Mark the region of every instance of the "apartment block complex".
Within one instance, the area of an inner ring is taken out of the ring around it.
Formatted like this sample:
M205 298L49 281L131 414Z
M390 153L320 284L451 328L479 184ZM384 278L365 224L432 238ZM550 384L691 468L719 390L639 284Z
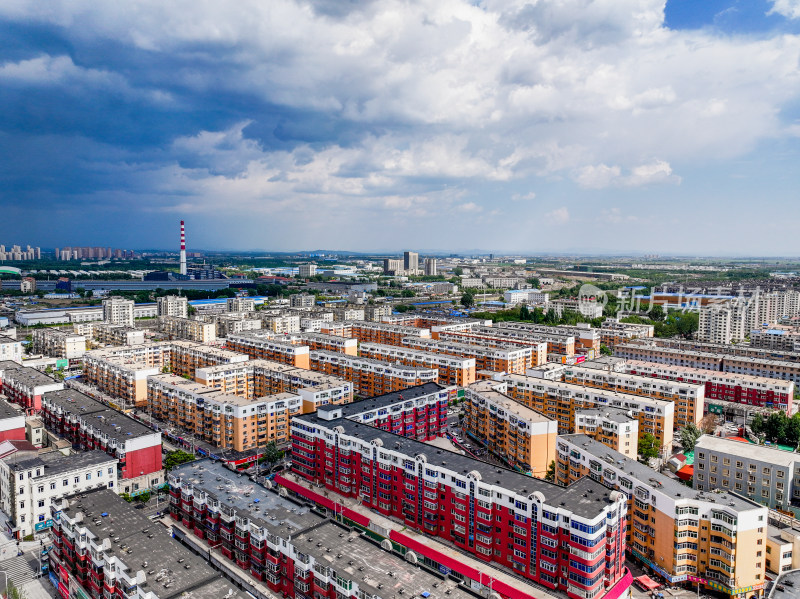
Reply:
M171 339L182 339L199 343L207 344L216 340L216 325L199 320L169 316L161 316L158 320L159 330Z
M293 308L313 308L315 304L315 296L308 294L294 294L290 296L290 306Z
M707 491L717 489L736 492L773 509L788 511L791 505L800 504L800 455L794 452L708 435L703 435L698 441L695 447L695 458L693 483L695 489Z
M554 327L529 323L515 322L500 322L495 325L498 330L511 330L549 336L570 337L574 338L574 346L576 350L593 350L596 352L600 352L601 336L598 329L593 329L589 324L583 323L573 326L558 326Z
M84 358L84 376L87 381L109 395L127 400L137 407L146 405L147 388L146 378L165 370L180 376L193 377L196 369L221 364L234 364L248 361L248 356L222 349L186 341L170 341L130 346L109 348L87 352Z
M349 325L349 334L344 336L355 338L361 343L375 343L389 345L401 346L403 338L410 337L431 338L431 333L429 329L406 326L401 326L379 322L353 321L344 324ZM331 334L337 334L332 331L322 331Z
M721 400L762 407L780 409L790 414L793 410L794 382L742 374L719 372L683 366L674 366L633 360L623 361L623 368L629 373L649 377L704 385L704 394L707 399Z
M353 402L353 384L340 378L275 362L263 360L251 360L242 363L207 367L196 369L195 381L226 393L249 399L280 393L291 393L300 395L303 400L303 413L314 412L320 406Z
M7 361L12 361L21 364L23 360L23 351L22 342L8 336L0 334L0 362Z
M310 355L312 370L341 378L352 383L354 394L362 398L377 396L430 382L438 382L438 370L433 369L398 365L366 358L349 356L345 354L322 351L312 351Z
M618 344L623 343L636 338L653 338L655 325L636 324L620 322L618 318L606 318L602 323L600 329L600 340L603 345L612 348Z
M800 330L796 327L775 326L763 327L749 332L749 343L750 347L774 351L787 352L796 352L800 351Z
M767 292L757 291L748 297L740 297L730 300L712 302L699 309L699 325L697 337L700 341L727 344L745 339L751 331L759 329L764 324L770 325L776 323L782 318L797 316L800 312L800 292L794 290Z
M248 333L229 336L226 341L226 348L255 359L261 359L279 362L306 369L310 368L309 351L308 345L296 345L287 339L259 333Z
M262 329L276 333L282 334L291 333L297 333L301 331L300 320L300 316L294 315L264 315L262 318Z
M0 245L0 261L7 261L36 260L41 259L41 249L38 247L33 247L28 244L24 250L20 245L13 245L7 249L5 245Z
M345 337L314 332L303 332L291 336L292 342L300 344L307 345L312 351L319 350L338 352L354 356L358 355L358 340Z
M71 442L73 449L81 451L100 450L115 458L118 479L138 479L143 476L145 481L141 486L146 489L163 482L161 434L133 419L73 389L45 392L42 402L42 418L48 430ZM130 492L123 489L118 492Z
M392 307L389 305L381 305L378 304L374 305L368 305L364 307L366 321L375 322L380 322L385 317L391 316L392 312Z
M101 343L109 345L138 345L145 343L145 335L144 330L138 329L124 325L120 325L103 323L81 325L91 327L94 339Z
M56 358L77 359L83 356L86 351L86 337L82 335L78 335L70 331L51 328L33 330L32 339L34 352L40 354Z
M588 436L631 459L637 459L638 431L638 420L633 412L615 408L609 408L595 409L594 408L576 410L575 417L575 426L574 433Z
M537 377L511 374L501 377L508 385L508 392L511 397L557 421L560 433L568 433L576 429L575 415L578 410L589 408L601 408L611 407L633 412L638 421L638 431L640 440L647 432L655 436L664 454L672 451L675 406L672 401L638 396L581 386Z
M735 597L762 596L765 580L767 508L734 493L706 493L690 489L674 479L663 475L584 435L566 435L558 439L557 479L560 484L574 484L578 481L594 480L620 492L627 500L630 523L627 530L630 554L673 584L686 581L689 576L699 578L702 586Z
M64 389L64 384L35 369L21 366L18 362L9 361L0 362L0 393L4 394L7 400L22 407L26 414L32 415L40 412L43 393Z
M547 352L569 356L575 355L575 340L573 336L559 336L555 334L544 335L537 333L495 327L475 326L469 330L459 331L445 330L438 332L438 338L444 340L471 343L475 340L493 345L511 343L524 346L536 346L542 342L547 343Z
M132 327L134 324L134 301L125 299L121 297L113 297L102 300L102 320L109 323L125 325Z
M242 599L249 596L238 591L202 558L163 533L155 540L157 530L151 520L108 489L89 492L55 501L48 507L53 524L53 548L48 554L50 576L61 597L73 596L83 599L105 597L138 597L142 599L168 599L177 597Z
M503 460L511 466L538 478L544 478L550 464L555 458L555 446L558 426L557 422L513 399L506 394L507 387L506 383L486 380L472 384L465 391L466 406L463 430L487 448L489 452Z
M377 537L328 519L305 503L300 503L259 486L248 488L248 497L237 491L244 488L219 464L204 460L195 464L180 466L170 473L170 511L176 537L191 540L190 544L218 548L222 557L262 582L273 596L346 599L390 597L390 593L402 590L402 595L430 599L474 599L474 595L457 581L443 577L432 561L416 551L402 547L404 555L386 550L388 539L380 543ZM222 493L211 480L222 480L233 493ZM533 599L528 595L520 595L520 599ZM437 553L425 548L432 556Z
M483 370L498 372L515 373L524 374L528 368L538 365L546 361L546 343L540 343L538 347L525 347L509 343L507 347L496 347L477 343L471 344L445 340L424 339L416 337L409 337L402 340L403 346L431 353L440 353L471 358L475 360L476 366L476 371Z
M67 457L57 450L39 455L11 460L0 460L0 507L9 517L8 527L13 530L12 537L20 539L53 526L54 519L51 513L51 505L57 503L62 497L100 488L117 492L117 472L115 460L101 451L93 451Z
M263 325L263 320L254 317L253 313L249 312L234 312L214 315L206 317L208 322L213 322L216 328L216 334L217 338L224 338L232 335L261 330Z
M595 598L624 576L626 496L610 490L587 478L565 488L413 440L340 417L333 407L293 418L292 424L293 472L310 483L322 485L330 492L359 499L361 505L383 515L399 519L408 527L451 542L462 551L482 561L501 564L512 569L518 575L551 588L565 589L570 598ZM294 459L295 454L306 457L304 463Z
M255 300L251 298L241 297L235 297L233 298L228 298L226 302L227 310L229 312L255 312Z
M621 373L606 369L576 366L566 366L563 375L563 381L567 383L645 397L674 401L674 424L678 429L691 424L698 425L703 416L704 398L704 386L686 381L655 380L651 377L625 373Z
M157 307L157 316L166 316L180 318L188 318L188 299L185 297L169 295L171 296L165 296L157 297L156 301Z
M434 369L438 370L438 380L443 384L451 384L461 386L467 386L476 381L476 362L474 358L467 358L448 354L427 352L409 348L373 343L361 343L359 347L359 353L361 357L385 361L408 366Z
M219 448L229 448L238 451L261 447L272 441L279 443L287 442L289 438L289 417L302 412L302 400L300 396L290 393L282 393L251 399L224 393L213 388L169 374L148 377L148 408L154 416L176 425L186 432Z

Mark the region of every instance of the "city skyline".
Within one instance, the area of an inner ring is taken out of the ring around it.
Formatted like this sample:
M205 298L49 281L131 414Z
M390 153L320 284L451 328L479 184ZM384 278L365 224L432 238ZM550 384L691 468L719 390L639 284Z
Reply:
M0 24L7 42L0 51L2 165L0 240L48 247L84 245L172 248L178 220L186 219L188 249L292 251L308 248L364 252L427 246L461 253L475 247L498 253L658 253L664 255L792 255L800 211L795 195L800 131L800 6L795 0L725 1L646 0L606 2L428 2L302 3L285 0L275 4L187 5L18 2L0 7Z

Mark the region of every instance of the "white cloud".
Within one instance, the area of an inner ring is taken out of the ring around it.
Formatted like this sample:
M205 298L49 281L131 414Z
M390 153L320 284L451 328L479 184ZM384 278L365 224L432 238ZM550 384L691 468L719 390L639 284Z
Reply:
M472 213L482 212L483 208L477 204L473 202L467 202L456 207L459 211L463 212Z
M800 18L800 0L772 0L773 6L768 14L776 13L791 19L796 19Z
M558 225L562 225L568 223L570 220L570 214L567 207L560 207L544 214L544 219L551 224Z
M608 166L604 164L583 167L577 171L574 176L575 181L582 187L589 189L601 189L612 186L625 187L638 187L643 185L668 183L679 184L682 178L673 174L671 166L665 161L659 159L649 163L639 165L632 168L629 175L623 175L622 169L618 166Z
M512 201L529 201L535 199L536 193L532 191L524 194L516 193L511 196Z
M595 166L585 166L579 169L574 178L581 187L592 189L599 189L607 187L613 184L619 180L621 174L621 170L619 166L608 166L604 164L600 164Z

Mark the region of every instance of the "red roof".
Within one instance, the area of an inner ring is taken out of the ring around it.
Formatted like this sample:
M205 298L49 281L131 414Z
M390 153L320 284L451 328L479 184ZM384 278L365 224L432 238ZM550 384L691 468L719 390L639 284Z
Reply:
M688 481L693 479L693 465L685 465L676 472L676 476L681 480Z

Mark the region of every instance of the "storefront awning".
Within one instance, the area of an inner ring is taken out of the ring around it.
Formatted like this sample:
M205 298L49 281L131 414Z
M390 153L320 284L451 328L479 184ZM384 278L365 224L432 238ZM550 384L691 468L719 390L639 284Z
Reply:
M642 588L647 591L653 590L662 585L654 581L647 575L643 575L635 578L635 582Z

